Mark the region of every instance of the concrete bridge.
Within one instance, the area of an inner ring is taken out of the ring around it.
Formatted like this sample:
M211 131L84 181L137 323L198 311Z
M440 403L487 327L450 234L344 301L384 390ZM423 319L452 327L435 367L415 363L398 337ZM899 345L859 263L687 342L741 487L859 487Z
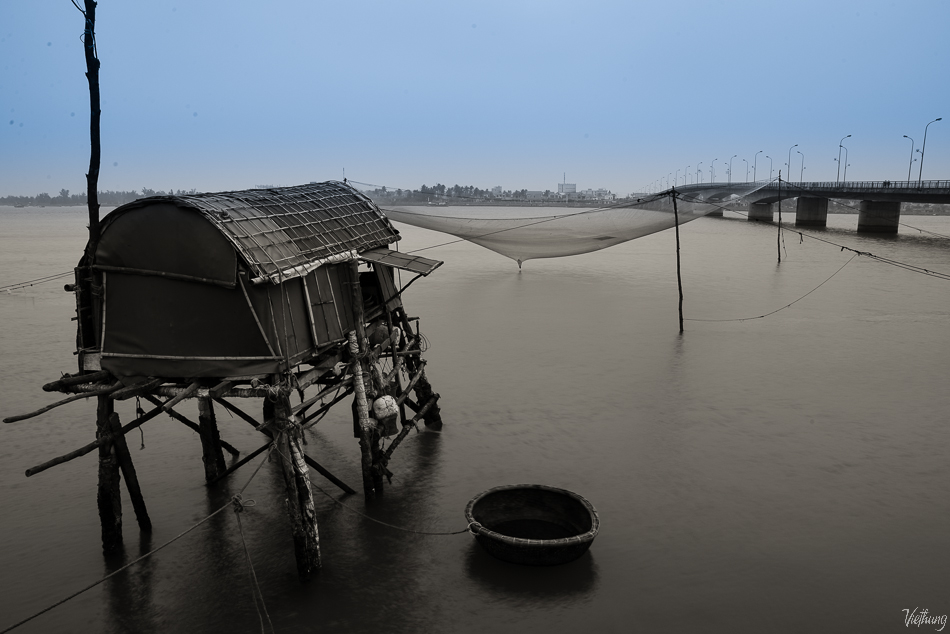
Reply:
M726 202L744 194L743 201L749 204L748 219L754 221L773 221L775 203L797 197L795 226L826 227L829 199L859 200L858 232L897 233L900 217L901 203L950 203L950 180L928 181L880 181L836 182L805 182L799 183L775 180L764 183L723 183L684 185L675 189L684 195L695 194L710 202Z

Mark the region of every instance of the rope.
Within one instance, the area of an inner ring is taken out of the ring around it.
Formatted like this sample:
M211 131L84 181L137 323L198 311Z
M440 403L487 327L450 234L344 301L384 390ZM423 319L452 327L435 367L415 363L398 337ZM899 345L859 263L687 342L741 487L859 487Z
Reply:
M65 272L26 281L0 287L0 291L8 291L53 281L73 274L72 270Z
M5 634L59 606L95 587L168 546L228 508L233 506L236 499L240 499L244 491L248 487L269 457L270 453L277 445L272 444L271 450L269 450L260 464L248 480L242 489L225 504L207 516L169 540L149 552L126 564L111 573L32 615L0 631L0 634Z
M716 322L746 321L749 320L760 319L774 314L792 306L820 288L822 286L829 281L849 264L859 254L855 253L854 255L830 276L814 288L809 291L805 294L787 305L759 316L753 317L730 319L696 319L686 318L685 321Z
M325 490L311 480L311 485L322 493L331 500L346 509L371 521L392 529L414 534L434 536L444 536L457 535L470 532L473 525L477 524L477 522L472 522L464 529L452 532L423 531L401 527L381 521L350 507L333 497Z
M264 619L261 613L261 608L273 633L274 627L266 607L262 593L251 558L244 534L240 515L245 509L256 505L255 500L250 500L244 501L241 495L239 494L232 498L234 510L242 540L242 544L252 581L252 599L258 613L262 634L265 634ZM259 600L260 606L257 605Z
M865 256L877 261L918 273L938 278L943 280L950 281L950 273L945 273L934 271L918 266L876 255L872 253L858 250L853 248L809 233L805 233L799 230L795 230L782 227L783 232L790 231L797 234L801 237L807 237L837 247L843 251L847 250L858 255ZM731 211L742 216L748 216L745 213L719 206L714 203L707 203L726 211ZM688 202L704 202L697 199L691 200L678 193L679 198Z

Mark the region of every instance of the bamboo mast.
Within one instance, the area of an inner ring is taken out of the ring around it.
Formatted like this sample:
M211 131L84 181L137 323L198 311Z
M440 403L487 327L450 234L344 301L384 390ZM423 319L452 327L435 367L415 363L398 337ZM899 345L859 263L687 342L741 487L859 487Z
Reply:
M675 225L676 247L677 277L679 297L679 332L684 333L683 302L683 292L681 276L680 245L679 224L678 220L677 195L674 187L671 191L671 195L673 204Z

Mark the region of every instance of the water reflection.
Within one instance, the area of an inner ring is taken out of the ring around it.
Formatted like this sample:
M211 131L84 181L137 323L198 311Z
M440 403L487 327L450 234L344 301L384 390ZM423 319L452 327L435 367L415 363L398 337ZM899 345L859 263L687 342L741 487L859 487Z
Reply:
M547 604L563 606L567 603L584 602L592 596L598 585L598 567L590 550L575 561L556 566L525 566L502 561L490 555L473 540L464 556L467 576L494 599L509 601L528 602L541 609Z

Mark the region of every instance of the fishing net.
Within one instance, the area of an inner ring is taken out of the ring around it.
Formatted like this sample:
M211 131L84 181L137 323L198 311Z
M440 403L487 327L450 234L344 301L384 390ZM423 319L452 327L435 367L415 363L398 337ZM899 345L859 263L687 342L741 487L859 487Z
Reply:
M568 256L592 252L673 227L675 223L673 201L669 192L629 199L612 206L587 210L568 210L561 214L531 217L523 215L525 208L518 208L519 216L501 217L503 207L492 207L490 212L494 217L476 217L475 211L485 212L486 208L455 207L450 210L467 216L429 213L425 208L383 208L384 212L391 220L456 236L482 246L521 263L530 259ZM764 185L746 183L741 186L727 185L692 186L677 192L677 209L680 225L740 201L742 197Z

